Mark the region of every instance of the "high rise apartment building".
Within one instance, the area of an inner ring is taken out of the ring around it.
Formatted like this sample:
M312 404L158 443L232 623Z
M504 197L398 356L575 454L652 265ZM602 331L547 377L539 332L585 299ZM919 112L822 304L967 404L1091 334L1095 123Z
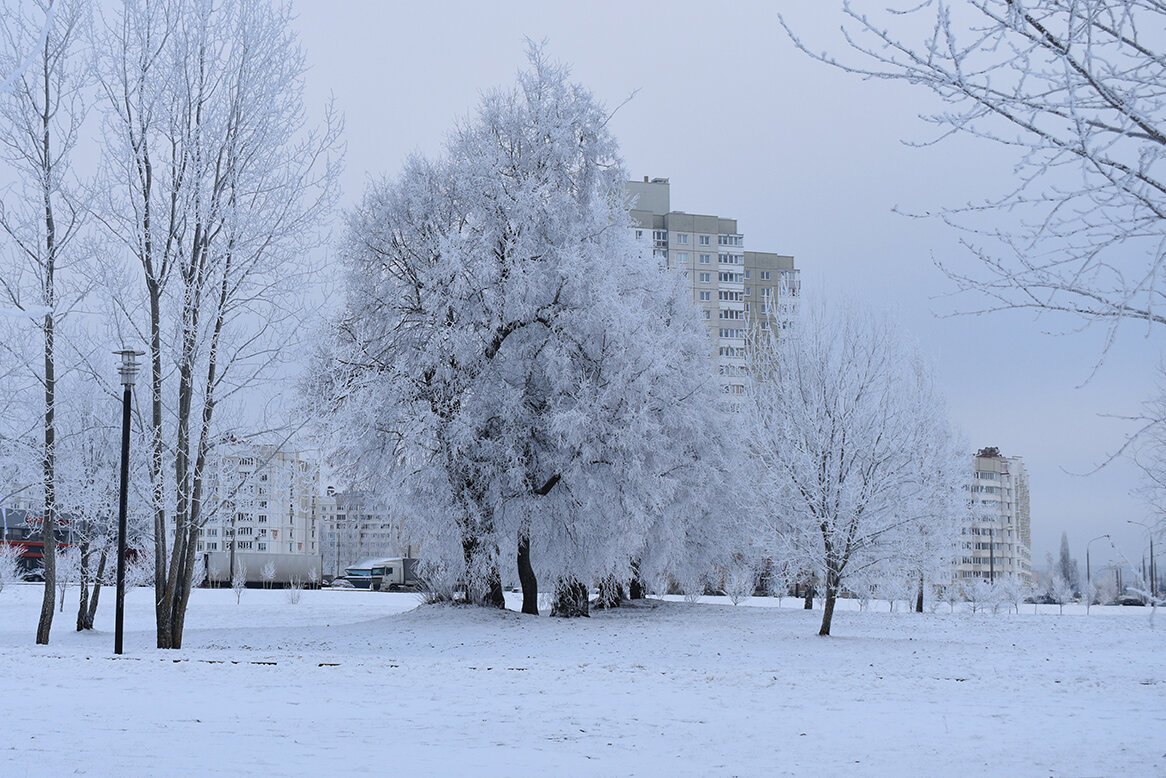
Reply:
M204 506L206 521L199 533L197 551L202 552L240 551L252 553L320 555L320 540L314 508L319 492L320 474L318 464L298 453L263 444L234 443L225 446L216 455L209 470Z
M746 343L752 332L762 332L787 320L792 313L800 288L799 270L794 267L793 257L767 252L748 251L735 219L672 210L668 178L643 179L627 183L628 193L635 198L631 215L638 237L650 240L656 255L664 259L668 267L683 274L689 282L693 300L707 323L723 390L731 395L745 392Z
M983 580L995 581L1008 576L1015 576L1031 583L1031 536L1028 474L1020 457L1003 457L995 446L979 449L973 461L972 479L969 486L971 507L970 519L961 531L960 550L955 573L957 581Z

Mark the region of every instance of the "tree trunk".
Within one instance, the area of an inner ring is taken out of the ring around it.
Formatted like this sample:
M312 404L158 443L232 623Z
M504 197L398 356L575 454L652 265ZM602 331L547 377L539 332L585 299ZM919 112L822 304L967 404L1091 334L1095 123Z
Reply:
M556 583L554 600L550 615L556 617L572 618L577 617L589 617L588 596L587 587L577 579L573 578L561 579Z
M56 596L56 545L55 458L55 365L53 346L53 312L46 313L43 327L45 342L44 364L45 390L44 427L44 451L42 459L42 470L44 481L44 502L41 532L44 587L41 609L35 643L45 645L49 643ZM50 213L49 220L49 252L52 253L52 226ZM52 288L51 259L48 274L48 289ZM51 292L49 292L47 305L52 306Z
M826 588L826 592L824 610L819 636L829 636L836 597L836 589L835 585L828 583Z
M76 631L86 630L86 617L88 613L89 587L89 543L82 543L80 549L80 585L79 604L76 623Z
M805 586L804 605L804 610L813 610L813 605L814 589L811 583L807 582Z
M620 607L625 596L623 585L615 576L609 576L602 581L599 587L599 594L596 604L596 608L613 608Z
M628 586L628 595L630 600L635 600L644 599L645 593L645 588L639 572L638 562L632 562L632 572L633 574Z
M924 605L924 576L920 572L916 596L915 611L918 613L923 613Z
M487 589L482 601L483 605L505 610L505 600L499 571L495 569L488 575L487 582Z
M94 582L92 594L89 603L89 609L86 616L85 629L92 629L95 620L95 616L98 606L100 593L102 585L102 580L107 562L108 547L103 547L99 557L97 570L94 576Z
M523 596L522 613L539 616L537 600L538 600L538 589L537 580L531 563L529 541L529 535L521 534L518 541L517 564L518 574Z

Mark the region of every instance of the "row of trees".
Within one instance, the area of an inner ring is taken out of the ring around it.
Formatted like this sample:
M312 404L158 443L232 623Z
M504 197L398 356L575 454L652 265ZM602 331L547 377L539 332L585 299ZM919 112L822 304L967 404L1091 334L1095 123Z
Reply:
M147 364L134 417L139 449L148 453L134 468L136 515L150 517L138 536L152 544L158 647L179 647L195 565L196 537L212 506L205 506L207 467L216 445L231 438L246 407L248 432L264 426L266 406L248 394L279 370L305 319L304 295L311 289L311 250L322 241L341 156L339 123L330 111L320 127L307 122L302 97L305 65L282 4L233 1L127 0L101 12L78 0L6 3L0 45L0 73L10 74L0 98L0 154L16 182L4 193L0 224L6 237L0 286L8 312L1 364L9 386L0 436L5 499L37 493L43 517L45 593L37 641L49 641L55 572L54 527L63 511L96 510L107 527L114 503L108 494L84 494L66 502L66 493L112 488L117 435L102 423L86 426L86 403L114 407L110 351L125 344L145 352ZM76 161L96 158L96 170L81 172Z
M316 360L306 393L316 400L337 468L377 491L409 515L440 587L464 586L471 600L502 607L502 568L514 563L526 613L538 613L539 580L551 582L554 615L585 614L589 587L599 582L605 601L619 600L623 585L647 582L660 592L675 578L687 592L738 568L756 569L762 559L821 583L826 601L821 633L829 634L834 602L852 574L873 569L919 582L949 572L967 465L944 420L944 409L921 357L885 317L808 307L799 318L756 332L750 395L737 397L719 392L706 335L686 281L652 256L629 227L625 176L601 106L534 45L515 87L488 94L474 116L454 128L439 159L411 158L398 178L373 186L351 219L343 247L349 301Z

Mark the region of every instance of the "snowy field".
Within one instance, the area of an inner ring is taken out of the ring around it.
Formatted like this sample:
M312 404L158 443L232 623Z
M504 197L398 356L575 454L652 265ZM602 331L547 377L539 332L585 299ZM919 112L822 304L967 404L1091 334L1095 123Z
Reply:
M1166 615L1139 608L1047 608L1014 615L897 613L844 610L836 615L832 638L816 637L820 611L804 612L797 601L750 600L737 607L712 597L695 604L657 600L572 621L447 606L419 607L415 595L341 591L307 591L296 605L282 591L247 590L238 606L231 590L198 590L193 594L182 651L154 650L150 591L139 588L127 597L126 654L112 656L113 591L104 591L97 632L74 633L75 589L55 624L50 647L32 645L40 587L22 584L0 592L0 696L4 710L0 776L305 775L830 775L1166 776Z

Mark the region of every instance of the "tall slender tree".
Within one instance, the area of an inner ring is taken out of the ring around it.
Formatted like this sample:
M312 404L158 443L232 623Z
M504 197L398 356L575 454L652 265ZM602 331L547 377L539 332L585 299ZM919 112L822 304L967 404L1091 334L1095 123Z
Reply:
M87 26L87 5L82 2L39 0L3 7L0 37L0 73L11 73L6 90L0 94L0 156L16 173L17 195L0 203L0 229L9 240L8 265L0 276L6 306L26 313L38 322L42 343L38 366L32 370L41 389L40 473L43 485L42 519L44 594L36 636L37 643L48 644L53 620L57 529L58 347L59 329L71 306L84 295L75 287L83 272L69 279L74 246L84 224L85 207L79 202L70 163L86 113L87 72L81 37Z
M109 198L102 211L104 225L132 260L129 282L117 292L123 341L141 344L148 358L147 405L143 425L148 432L153 521L157 643L161 648L179 648L194 571L208 457L225 432L220 405L242 402L244 394L278 370L303 318L302 295L313 270L304 260L323 237L319 229L333 201L341 156L339 123L331 112L320 129L308 124L303 104L304 58L290 29L290 9L269 2L125 0L103 25L98 71L105 100L105 176Z

